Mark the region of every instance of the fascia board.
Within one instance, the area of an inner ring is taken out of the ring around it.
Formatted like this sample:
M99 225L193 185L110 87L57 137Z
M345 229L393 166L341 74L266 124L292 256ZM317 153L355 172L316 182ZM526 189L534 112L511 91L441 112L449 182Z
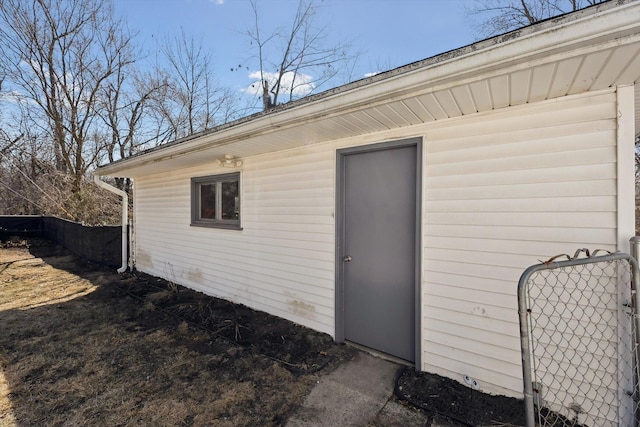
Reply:
M341 114L404 97L410 93L423 93L460 84L464 80L479 80L496 71L522 64L529 67L535 62L578 50L585 53L592 49L601 49L603 43L613 44L640 40L640 1L633 1L622 5L587 14L576 19L559 18L545 23L546 28L530 27L490 39L425 60L389 71L383 79L371 82L358 82L295 102L290 108L283 108L248 121L174 145L162 148L98 168L94 174L103 176L120 173L145 165L206 149L228 145L236 141L266 134L306 123L321 118Z

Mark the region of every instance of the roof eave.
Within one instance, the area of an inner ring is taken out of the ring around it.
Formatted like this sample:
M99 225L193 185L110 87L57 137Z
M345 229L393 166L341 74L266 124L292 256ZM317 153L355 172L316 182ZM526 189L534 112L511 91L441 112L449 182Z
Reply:
M560 55L566 51L589 47L599 42L616 42L629 35L637 35L640 25L640 7L637 1L627 1L620 5L616 2L609 2L476 43L330 90L259 113L146 151L134 156L99 167L96 171L96 175L131 176L126 172L138 167L209 148L231 144L236 141L293 126L297 126L321 117L357 109L378 102L387 102L413 91L428 91L441 88L467 78L515 64L530 61L543 56ZM606 15L606 19L593 19L601 15Z

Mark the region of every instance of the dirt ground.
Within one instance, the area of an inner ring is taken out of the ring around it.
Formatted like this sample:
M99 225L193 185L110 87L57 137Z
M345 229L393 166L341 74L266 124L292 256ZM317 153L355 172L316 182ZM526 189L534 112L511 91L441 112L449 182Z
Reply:
M0 426L47 425L282 426L320 377L354 355L354 349L333 343L331 337L267 314L202 294L142 273L121 273L80 260L47 241L14 239L0 243ZM484 395L449 379L407 368L398 379L395 393L398 399L428 414L447 417L452 425L523 425L523 404L520 400Z
M422 372L416 372L412 369L406 368L399 377L396 385L395 394L399 399L424 410L428 413L446 417L453 425L468 426L522 426L526 425L524 406L524 401L504 396L495 396L482 393L455 381L438 375Z
M7 243L0 253L0 426L27 425L193 425L238 426L281 425L302 401L319 376L354 353L348 347L334 344L329 336L311 331L287 321L197 293L148 276L116 273L81 261L46 241Z

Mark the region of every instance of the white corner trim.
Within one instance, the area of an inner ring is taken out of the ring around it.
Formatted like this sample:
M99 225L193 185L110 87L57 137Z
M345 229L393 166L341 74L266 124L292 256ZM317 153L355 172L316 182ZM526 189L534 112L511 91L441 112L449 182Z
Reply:
M635 235L635 162L634 158L635 150L635 101L633 85L617 86L617 237L617 249L623 252L629 252L629 239Z

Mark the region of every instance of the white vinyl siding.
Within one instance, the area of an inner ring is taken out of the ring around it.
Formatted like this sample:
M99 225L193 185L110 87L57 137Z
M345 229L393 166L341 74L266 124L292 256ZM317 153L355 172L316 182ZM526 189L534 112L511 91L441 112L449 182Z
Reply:
M467 374L477 380L485 391L521 396L522 377L516 290L519 277L526 267L560 253L572 254L579 248L616 250L616 92L606 91L509 109L456 121L455 126L431 127L425 145L425 166L423 308L423 369L458 379Z
M614 89L471 115L268 154L243 158L241 170L242 231L190 227L190 178L234 171L212 164L137 178L135 182L136 262L140 270L172 280L201 291L277 315L335 336L335 169L336 149L412 137L423 137L422 322L422 369L460 380L465 373L478 380L483 391L521 397L522 389L516 290L519 276L526 267L560 253L571 253L581 247L616 250L616 94Z
M277 315L330 334L334 334L334 258L333 193L334 153L321 147L246 159L241 169L242 230L204 229L190 226L190 179L194 177L235 171L213 165L188 169L136 179L136 209L137 265L140 270L169 279L201 291Z

